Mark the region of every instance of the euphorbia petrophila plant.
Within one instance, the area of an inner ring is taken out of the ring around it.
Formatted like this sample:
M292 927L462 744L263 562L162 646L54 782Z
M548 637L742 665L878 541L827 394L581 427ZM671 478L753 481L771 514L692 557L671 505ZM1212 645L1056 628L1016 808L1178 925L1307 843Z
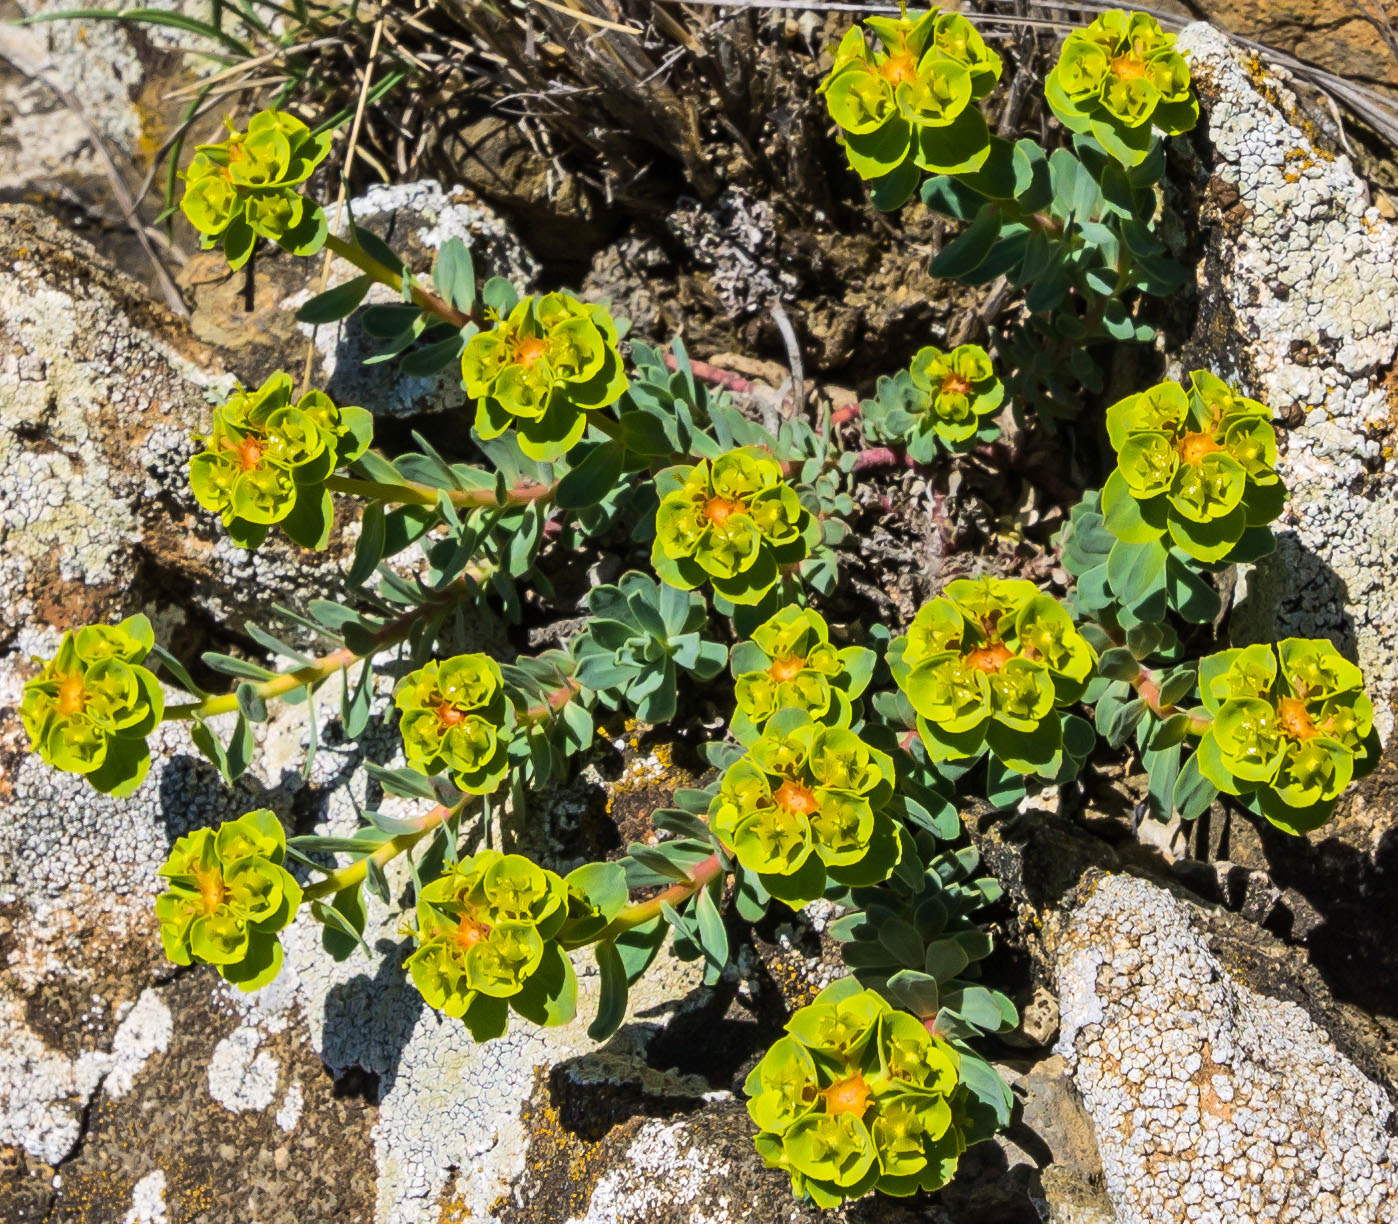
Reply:
M826 903L850 973L795 1013L746 1081L759 1153L816 1204L934 1189L951 1177L962 1149L1008 1123L1014 1098L973 1043L1017 1024L976 912L1000 896L961 830L962 800L976 794L1009 811L1035 786L1073 783L1103 740L1138 750L1152 816L1195 816L1219 796L1295 833L1322 823L1375 756L1373 712L1358 670L1325 641L1213 648L1218 568L1262 555L1284 496L1268 409L1204 371L1130 396L1104 413L1116 469L1070 513L1061 561L1078 582L1063 598L1019 577L956 578L905 624L867 624L842 576L865 458L841 449L831 417L760 426L698 375L680 343L667 355L633 340L603 304L478 277L464 242L445 243L426 282L370 231L329 232L312 187L331 140L284 111L265 111L198 152L186 178L185 216L239 267L263 237L298 255L326 247L357 271L301 307L302 322L327 325L355 312L376 283L396 298L364 309L362 327L412 376L458 369L472 408L414 446L390 455L371 448L371 417L281 373L221 404L190 455L191 493L236 543L344 547L343 593L242 628L261 654L206 652L204 666L234 679L230 691L207 693L140 617L70 630L25 687L20 713L43 760L123 796L146 776L150 732L179 720L230 785L251 765L272 703L305 705L309 771L329 698L345 739L396 727L397 765L363 765L385 798L349 837L291 836L266 808L176 841L155 910L167 955L251 990L276 976L289 923L319 921L330 955L349 956L364 937L366 892L390 908L411 893L407 974L428 1004L488 1041L513 1023L568 1024L578 1007L577 955L588 949L598 965L592 1037L604 1041L625 1021L629 991L666 945L713 986L745 965L751 924ZM963 16L936 11L871 21L844 36L822 92L851 160L879 207L898 207L914 192L968 226L934 260L933 271L979 284L1005 274L1024 319L994 346L925 347L865 405L864 433L897 462L941 466L991 440L1006 399L1024 424L1083 408L1102 389L1090 345L1149 338L1136 298L1182 284L1153 231L1165 134L1186 131L1196 113L1186 65L1152 19L1110 12L1067 41L1048 100L1073 132L1072 150L992 135L977 104L1000 79L1002 62ZM525 826L534 800L625 716L707 728L708 785L684 787L650 817L655 831L602 862L553 864L498 850L490 839ZM534 643L543 619L558 646L517 656L497 643Z

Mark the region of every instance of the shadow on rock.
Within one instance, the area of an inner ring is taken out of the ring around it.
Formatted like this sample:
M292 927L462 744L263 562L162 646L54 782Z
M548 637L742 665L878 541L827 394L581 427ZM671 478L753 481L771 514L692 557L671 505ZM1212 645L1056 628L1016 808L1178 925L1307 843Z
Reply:
M424 1005L421 995L409 982L403 969L404 945L381 938L374 949L381 956L374 974L361 973L328 989L323 1006L324 1041L321 1058L334 1075L336 1096L359 1096L372 1103L393 1083L404 1051Z

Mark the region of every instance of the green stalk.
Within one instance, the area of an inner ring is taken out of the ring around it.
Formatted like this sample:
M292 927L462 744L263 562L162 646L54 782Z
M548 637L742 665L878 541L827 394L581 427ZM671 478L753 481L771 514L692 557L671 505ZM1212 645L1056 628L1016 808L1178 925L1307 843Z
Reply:
M551 500L556 491L556 485L521 485L506 489L502 500L493 489L465 490L446 490L415 482L390 483L333 475L326 479L325 486L328 490L392 504L434 506L444 494L453 505L460 508L501 508Z
M371 860L383 867L400 854L406 852L452 817L461 811L469 796L463 796L456 804L449 806L439 804L417 821L418 828L397 835L381 844L369 854L331 873L324 878L305 888L304 899L310 901L332 896L363 881Z
M697 864L686 881L678 882L649 900L630 904L623 908L613 920L592 942L600 942L612 938L661 916L664 903L673 906L681 905L722 874L724 870L717 853Z
M405 277L376 259L357 244L333 234L326 234L325 247L376 281L389 287L401 296L405 287ZM437 295L421 287L414 278L406 280L407 291L413 303L421 309L460 329L473 322L479 326L483 321L476 316L459 310Z
M413 609L379 629L374 635L371 649L361 654L344 647L323 656L308 665L273 677L254 686L257 695L265 700L284 696L298 688L316 685L337 672L405 640L419 621L447 606L468 589L465 579L459 579L438 598ZM163 721L184 721L232 712L238 708L236 692L206 698L201 701L166 707Z

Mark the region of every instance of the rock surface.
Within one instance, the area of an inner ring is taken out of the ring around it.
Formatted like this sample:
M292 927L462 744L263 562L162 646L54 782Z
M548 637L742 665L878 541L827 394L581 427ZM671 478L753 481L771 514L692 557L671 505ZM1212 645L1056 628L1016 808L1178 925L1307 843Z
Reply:
M1269 1224L1377 1224L1398 1219L1398 1152L1388 1128L1394 1109L1384 1089L1366 1077L1298 1005L1265 996L1237 981L1213 953L1186 905L1147 881L1127 876L1101 877L1072 917L1057 956L1062 1030L1059 1046L1093 1121L1109 1191L1122 1224L1244 1219Z
M1281 470L1290 490L1276 552L1249 583L1247 629L1258 641L1289 635L1329 637L1357 657L1367 676L1385 737L1392 728L1398 668L1398 493L1391 478L1398 417L1390 372L1398 346L1398 226L1383 219L1347 158L1325 150L1280 75L1269 75L1214 29L1196 23L1181 36L1206 111L1203 143L1211 174L1204 223L1208 226L1198 280L1202 329L1186 359L1202 358L1222 373L1241 380L1289 424Z

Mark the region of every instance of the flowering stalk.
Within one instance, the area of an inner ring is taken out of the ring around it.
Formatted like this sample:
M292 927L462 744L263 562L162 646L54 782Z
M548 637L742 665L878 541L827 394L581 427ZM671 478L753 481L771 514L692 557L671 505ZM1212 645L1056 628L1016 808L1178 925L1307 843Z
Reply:
M255 693L264 700L281 697L301 687L310 687L320 683L339 671L405 640L421 619L442 609L468 590L467 580L463 578L456 581L437 599L420 605L382 627L374 634L371 648L362 654L343 646L302 667L275 676L254 686ZM235 692L208 697L200 701L167 707L163 721L184 721L232 712L239 708ZM473 567L470 577L474 582L484 575L479 567Z
M376 259L357 244L332 234L326 234L325 247L375 280L389 287L401 296L404 291L405 277ZM407 283L407 290L414 304L459 329L464 328L471 322L481 326L483 321L475 315L461 311L437 295L423 288L411 278Z
M357 885L365 878L371 860L382 868L400 854L409 850L462 810L469 796L464 796L451 806L438 804L416 821L417 828L401 833L382 843L369 854L333 872L305 889L304 898L309 901L331 896Z
M676 906L686 901L723 873L725 869L716 853L696 865L686 881L678 882L650 899L626 905L617 916L592 942L598 942L615 937L660 916L664 905Z
M443 494L457 508L501 508L551 500L556 491L556 485L523 484L507 489L501 498L493 489L459 490L445 490L412 481L389 483L342 476L330 476L324 481L327 490L389 503L434 506Z

